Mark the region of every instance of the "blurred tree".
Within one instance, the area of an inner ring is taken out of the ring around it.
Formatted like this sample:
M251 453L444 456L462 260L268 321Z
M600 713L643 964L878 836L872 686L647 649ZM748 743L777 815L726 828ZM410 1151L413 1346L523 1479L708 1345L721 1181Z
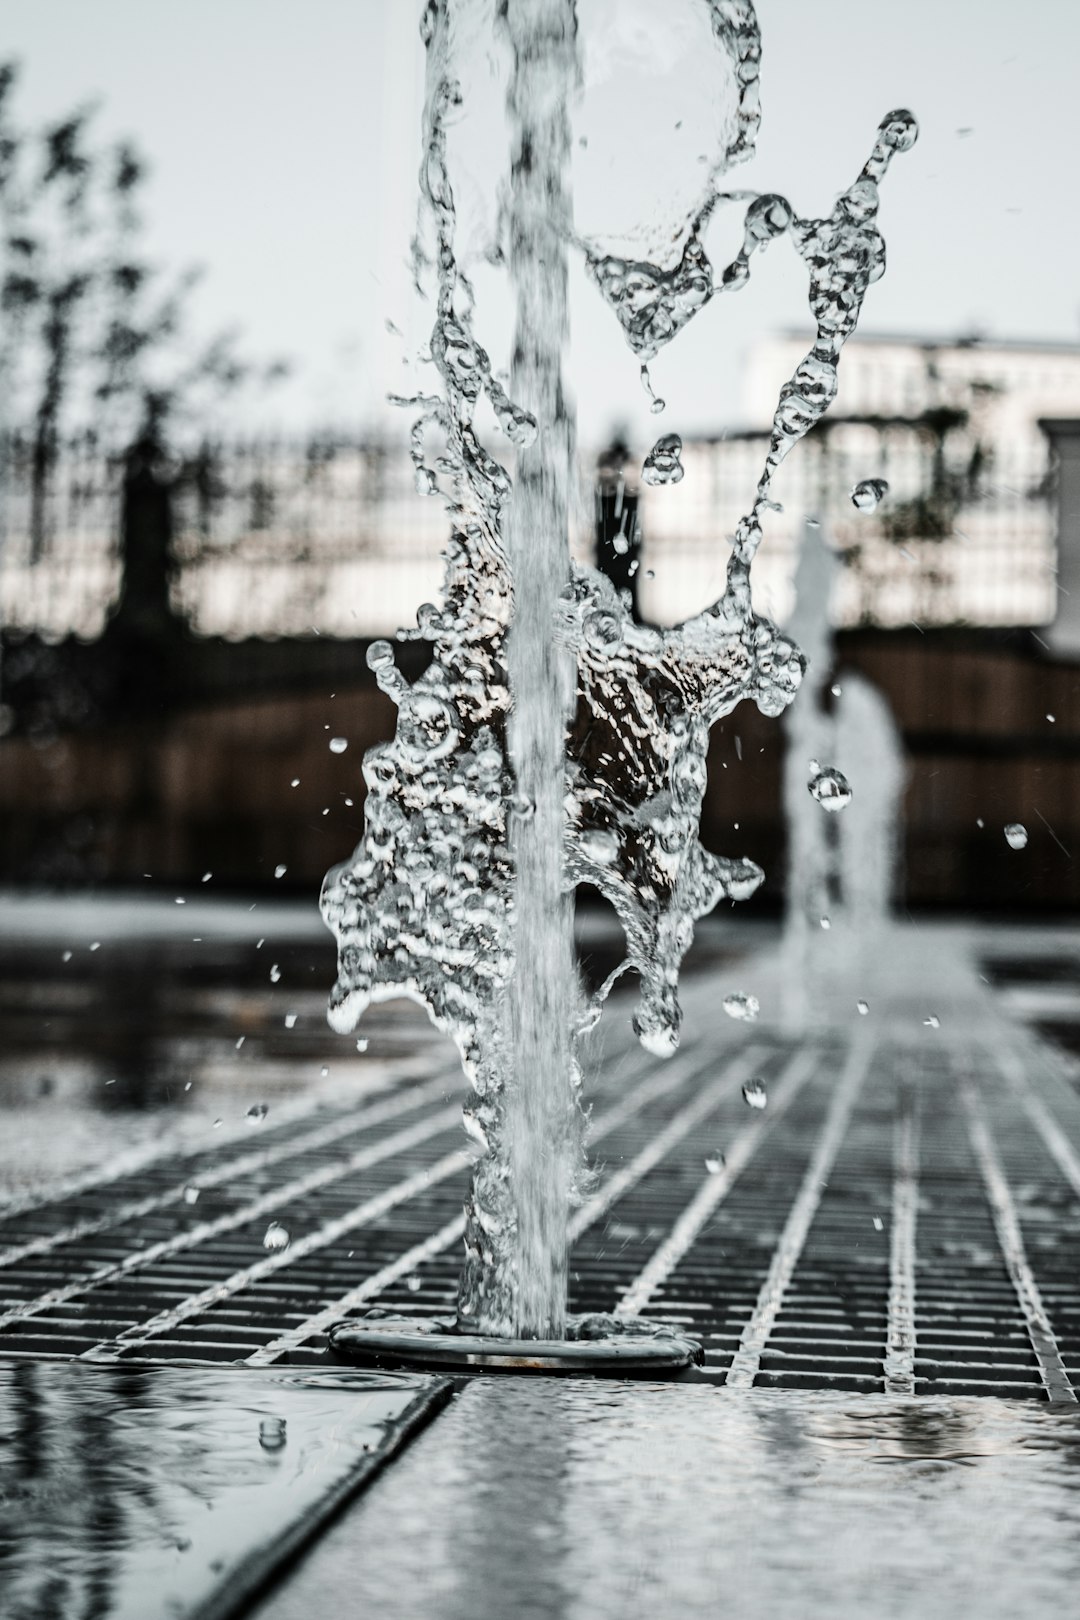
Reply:
M0 470L18 472L29 487L29 561L36 564L49 550L52 489L64 447L76 445L95 451L120 474L121 591L108 628L126 658L162 665L150 648L180 631L168 605L172 570L170 494L177 477L191 475L215 409L245 383L264 386L287 372L281 361L257 367L239 355L235 333L224 333L201 347L187 334L184 316L198 273L190 268L171 278L152 265L142 250L141 195L148 171L132 143L94 144L92 107L82 108L40 131L21 128L12 109L18 69L6 62L0 68Z

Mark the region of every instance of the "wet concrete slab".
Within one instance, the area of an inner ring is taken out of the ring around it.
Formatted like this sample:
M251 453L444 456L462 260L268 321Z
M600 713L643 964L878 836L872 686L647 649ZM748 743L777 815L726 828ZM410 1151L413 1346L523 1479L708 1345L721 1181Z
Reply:
M465 1620L512 1615L534 1620L623 1620L633 1614L751 1620L842 1620L848 1615L885 1620L1007 1620L1075 1614L1080 1580L1080 1415L993 1398L916 1400L622 1383L604 1385L504 1378L475 1379L388 1472L338 1520L270 1598L254 1607L251 1620L309 1620L316 1615L383 1615L398 1620Z
M220 1620L246 1610L251 1597L444 1403L451 1388L444 1380L418 1375L225 1371L131 1366L115 1370L70 1363L0 1363L0 1612L6 1620Z

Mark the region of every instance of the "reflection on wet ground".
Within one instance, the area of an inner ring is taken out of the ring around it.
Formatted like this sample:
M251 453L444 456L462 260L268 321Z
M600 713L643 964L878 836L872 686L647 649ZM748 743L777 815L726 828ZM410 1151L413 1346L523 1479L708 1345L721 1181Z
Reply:
M208 1620L231 1613L308 1534L443 1402L450 1387L437 1379L397 1375L212 1372L130 1367L116 1370L27 1362L0 1366L0 1611L7 1620Z
M191 897L79 898L4 897L0 925L0 1199L139 1149L186 1146L214 1129L243 1129L249 1110L311 1104L316 1100L347 1101L453 1058L448 1044L433 1031L420 1009L404 1001L370 1009L356 1040L333 1033L326 1024L326 1001L336 972L334 943L312 902L268 901L264 898L211 899ZM579 921L579 953L586 978L598 984L621 957L621 937L606 913L584 910ZM700 969L728 957L728 929L705 930L694 960Z
M0 939L0 1198L143 1148L187 1145L216 1129L244 1129L249 1110L273 1110L325 1100L357 1098L442 1059L445 1047L418 1010L403 1003L379 1010L364 1029L364 1049L332 1032L325 1022L326 995L335 973L334 946L312 906L192 902L181 911L157 901L92 904L77 902L66 926L63 905L51 901L36 918L7 915Z
M476 1620L477 1616L520 1615L549 1620L624 1620L628 1614L842 1619L849 1614L885 1620L941 1620L1073 1614L1080 1571L1080 1416L991 1398L899 1402L883 1397L719 1391L705 1387L511 1380L476 1379L255 1611L255 1620L308 1620L315 1614L386 1614L397 1620Z

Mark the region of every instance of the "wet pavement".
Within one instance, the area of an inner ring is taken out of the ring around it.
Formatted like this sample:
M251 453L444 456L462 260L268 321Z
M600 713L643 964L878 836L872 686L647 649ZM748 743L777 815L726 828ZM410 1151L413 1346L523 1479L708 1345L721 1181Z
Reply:
M252 898L215 900L193 894L179 907L175 898L0 898L0 1201L108 1163L130 1162L250 1130L269 1115L278 1121L321 1102L357 1101L447 1057L447 1046L408 1003L380 1009L363 1032L364 1050L328 1030L325 1000L335 972L335 948L314 904Z
M510 1615L536 1620L625 1620L628 1615L836 1620L869 1614L876 1620L1003 1620L1075 1614L1080 1580L1080 1417L991 1399L901 1401L822 1394L732 1393L700 1387L510 1380L476 1379L254 1612L251 1620L310 1620L313 1615L384 1615L397 1620L463 1620Z
M305 1542L446 1400L450 1387L438 1379L397 1375L202 1372L130 1367L120 1372L71 1364L0 1364L0 1612L6 1620L208 1620L235 1614Z
M706 1344L705 1383L468 1379L363 1494L332 1515L403 1431L395 1422L421 1385L329 1369L324 1344L329 1322L379 1306L424 1314L451 1309L461 1241L460 1077L446 1045L407 1004L377 1009L356 1046L324 1024L334 950L312 906L188 897L128 903L16 902L0 923L0 1620L194 1619L307 1620L314 1614L603 1620L644 1604L660 1614L832 1617L847 1607L889 1618L1071 1614L1080 1573L1080 1416L1080 1066L1053 1034L1071 1020L1080 961L1077 929L903 928L860 951L834 933L817 944L801 997L768 929L718 927L686 977L684 1048L660 1066L632 1043L624 999L610 1007L588 1066L596 1185L574 1221L574 1308L643 1311L695 1331ZM613 941L601 917L581 930L586 972L606 972ZM320 1526L310 1550L257 1600L251 1582ZM759 997L762 1017L745 1026L719 1010L732 992ZM748 1108L741 1087L763 1085L767 1107Z

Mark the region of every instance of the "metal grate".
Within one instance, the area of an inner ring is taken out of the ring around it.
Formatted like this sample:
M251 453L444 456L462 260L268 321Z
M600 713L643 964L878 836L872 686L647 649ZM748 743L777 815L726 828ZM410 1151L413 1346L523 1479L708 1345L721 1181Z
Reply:
M704 1340L706 1378L735 1387L820 1388L913 1395L981 1393L1069 1401L1080 1376L1080 1101L1021 1034L990 1049L944 1042L928 1048L881 1041L862 1023L851 1038L788 1041L767 1032L744 1043L692 1045L666 1065L622 1050L609 1060L597 1090L592 1135L597 1184L573 1221L572 1308L677 1320ZM52 1201L0 1213L0 1352L11 1355L309 1364L322 1359L327 1325L374 1303L403 1313L451 1309L459 1263L466 1168L449 1074L415 1080L354 1110L318 1108L259 1137L155 1162L107 1182L76 1185ZM762 1112L746 1107L741 1086L760 1075L770 1099ZM263 1248L271 1221L289 1232L287 1248Z

